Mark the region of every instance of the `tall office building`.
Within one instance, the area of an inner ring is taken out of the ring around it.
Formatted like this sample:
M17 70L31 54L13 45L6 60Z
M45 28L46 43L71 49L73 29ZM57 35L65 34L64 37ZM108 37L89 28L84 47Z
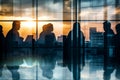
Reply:
M103 32L97 32L96 27L91 27L90 30L90 41L91 47L103 47L103 43L104 39L103 36Z

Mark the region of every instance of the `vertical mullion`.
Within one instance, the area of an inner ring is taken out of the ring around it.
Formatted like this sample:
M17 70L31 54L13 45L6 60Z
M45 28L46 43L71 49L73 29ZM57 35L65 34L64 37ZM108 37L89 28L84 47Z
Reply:
M119 5L120 1L119 0L115 0L115 10L117 14L116 13L115 19L118 20L119 20L119 16L120 17L118 14L120 14L120 13L117 13L118 8L119 10Z
M107 7L107 0L104 0L104 20L107 20L108 18L107 13L108 15L107 9L108 5Z
M77 14L78 16L77 11L78 13L77 9L78 6L77 3L78 0L75 0L74 4L75 6L75 21L79 20L78 19L78 17Z
M36 0L36 41L38 38L38 0Z
M35 3L34 5L34 0L32 0L32 16L33 20L35 15L34 14Z
M36 41L38 38L38 0L36 0ZM38 62L36 65L36 80L38 80ZM34 0L33 1L34 3Z

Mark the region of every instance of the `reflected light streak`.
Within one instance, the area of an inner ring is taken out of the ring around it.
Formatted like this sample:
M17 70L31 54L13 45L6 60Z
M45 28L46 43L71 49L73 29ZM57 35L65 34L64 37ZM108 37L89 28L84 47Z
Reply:
M37 64L36 60L35 62L31 61L28 62L32 64L27 65L29 64L25 61L27 60L23 60L23 64L19 65L22 67L30 68L37 65Z

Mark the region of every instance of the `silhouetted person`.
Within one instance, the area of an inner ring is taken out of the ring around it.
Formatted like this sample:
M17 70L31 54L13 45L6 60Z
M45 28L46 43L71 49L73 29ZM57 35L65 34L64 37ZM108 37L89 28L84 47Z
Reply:
M114 36L114 40L115 50L115 61L116 67L116 71L115 75L117 79L120 79L120 24L117 24L116 26L116 30L117 34Z
M40 35L40 38L45 38L41 40L45 40L42 42L44 42L44 46L42 54L41 53L40 67L42 70L42 74L43 76L49 78L47 79L51 79L53 76L53 69L55 68L56 60L56 52L54 46L55 48L55 44L56 40L55 35L52 31L53 31L53 24L50 23L45 26L46 27L45 32L45 34L44 35ZM44 30L43 32L40 34L43 34Z
M111 73L113 72L114 68L114 63L113 65L114 61L114 50L113 41L114 33L112 29L111 28L111 23L109 21L105 21L103 24L104 32L105 30L104 35L104 72L103 77L104 75L104 80L110 80Z
M23 63L23 60L21 58L21 53L19 51L20 48L17 47L21 44L22 40L23 39L19 36L19 32L18 31L20 28L20 21L13 21L12 25L12 29L7 33L6 38L6 52L7 50L6 57L6 65L8 69L9 69L12 74L12 76L13 80L19 80L20 78L19 71L18 73L19 65Z
M67 63L69 70L73 72L73 76L74 80L80 80L80 78L81 66L83 65L82 62L83 59L81 58L83 57L82 54L83 54L82 49L84 48L82 48L84 44L84 36L82 32L81 30L80 32L80 24L77 22L76 21L73 25L73 30L69 32L69 33L66 40L67 40L66 46L67 44L66 48L67 46L67 51L64 52L67 52L63 54L66 55L68 55L67 59L68 59Z
M54 47L56 40L55 34L51 31L53 31L53 24L49 23L48 25L47 23L47 34L45 36L45 45L48 47Z
M39 36L38 43L41 44L45 44L45 36L47 33L47 25L45 24L44 26L43 24L42 31Z
M0 26L0 76L2 76L2 71L4 63L5 55L4 57L5 53L4 51L5 45L4 47L5 43L4 45L5 39L3 33L2 27L3 28L1 24Z

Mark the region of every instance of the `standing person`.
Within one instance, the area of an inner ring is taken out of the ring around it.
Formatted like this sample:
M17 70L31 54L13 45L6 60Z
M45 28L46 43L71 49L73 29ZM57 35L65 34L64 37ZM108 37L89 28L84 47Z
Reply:
M115 50L115 59L116 67L116 71L115 75L117 79L120 79L120 23L118 24L117 24L115 28L116 28L116 30L117 34L114 36L114 40Z
M2 27L3 28L1 24L0 26L0 76L2 76L2 71L4 63L5 55L4 57L5 53L4 50L5 46L4 48L5 43L4 45L5 39L3 33Z
M12 29L7 33L6 38L6 52L7 50L6 57L6 65L8 69L9 69L12 74L12 76L13 80L19 80L20 78L19 71L18 73L19 65L23 63L23 61L20 56L22 54L20 54L18 46L19 46L22 41L21 42L21 37L19 36L19 32L18 31L20 28L20 21L13 21L12 25Z
M111 28L111 23L109 21L105 21L103 24L104 32L105 30L104 35L104 75L103 73L104 80L110 80L111 74L113 72L114 68L114 63L113 65L114 61L114 50L113 41L114 33L112 29Z
M67 55L68 55L68 59L67 64L70 71L73 72L73 76L74 80L80 80L80 78L81 66L83 65L82 62L83 62L82 59L83 61L82 57L83 59L82 54L83 54L82 49L84 48L82 48L84 44L84 36L82 32L81 30L80 32L80 24L77 22L76 21L73 25L73 30L69 32L69 33L66 40L67 40L68 44L67 42L67 48L68 46L67 51L64 52L68 52L64 54Z

